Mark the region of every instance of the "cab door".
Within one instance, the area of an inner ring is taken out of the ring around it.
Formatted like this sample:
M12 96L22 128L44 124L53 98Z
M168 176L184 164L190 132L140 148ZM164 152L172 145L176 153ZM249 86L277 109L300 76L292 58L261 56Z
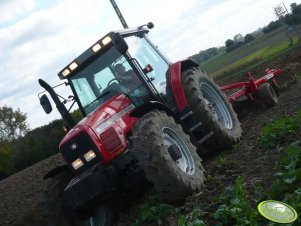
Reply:
M172 94L168 85L167 84L167 77L169 66L168 61L161 56L148 41L144 36L130 36L128 37L124 37L129 47L128 51L131 57L137 60L141 67L144 68L149 64L152 66L153 70L146 75L152 83L156 90L158 94L167 106L171 108L174 106Z

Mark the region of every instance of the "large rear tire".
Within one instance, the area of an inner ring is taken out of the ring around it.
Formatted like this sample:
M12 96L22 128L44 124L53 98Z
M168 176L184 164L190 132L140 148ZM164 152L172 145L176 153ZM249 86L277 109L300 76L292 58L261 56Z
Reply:
M200 145L198 145L201 155L205 155L212 154L223 149L231 147L231 145L236 143L241 139L242 133L241 126L236 114L233 109L231 104L228 101L225 95L221 92L219 87L207 75L196 69L187 69L182 76L182 83L190 109L193 113L192 116L195 122L202 122L202 126L200 127L198 132L203 136L213 132L213 136L206 142Z
M197 155L195 146L190 141L188 135L185 134L181 126L174 121L173 117L167 115L165 112L155 110L146 114L138 120L133 130L133 136L132 140L133 144L133 154L138 159L139 163L144 170L146 175L146 179L154 185L154 189L158 192L161 198L170 201L174 201L183 199L195 192L201 191L204 181L204 175L200 157Z

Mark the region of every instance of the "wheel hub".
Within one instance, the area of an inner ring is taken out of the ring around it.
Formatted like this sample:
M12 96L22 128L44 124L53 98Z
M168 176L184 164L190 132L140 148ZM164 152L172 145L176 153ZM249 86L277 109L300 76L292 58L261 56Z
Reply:
M172 145L167 148L170 155L174 161L176 161L180 159L181 157L182 159L182 155L181 151L178 146L174 145Z
M164 127L163 129L162 127L162 134L163 142L168 152L172 159L180 170L189 175L193 175L195 172L195 165L194 160L187 145L184 141L179 134L178 134L172 129L168 127Z
M213 117L217 120L220 125L228 129L232 129L233 127L233 121L228 108L223 100L222 96L219 94L218 90L210 84L205 82L201 82L200 85L200 89L205 102L211 112Z
M204 99L206 104L210 110L213 116L216 120L219 120L216 110L213 105L214 104L211 104L205 97Z

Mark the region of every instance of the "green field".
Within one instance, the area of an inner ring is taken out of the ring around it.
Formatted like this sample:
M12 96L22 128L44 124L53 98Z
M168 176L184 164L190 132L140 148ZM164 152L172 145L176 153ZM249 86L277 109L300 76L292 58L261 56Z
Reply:
M225 75L229 76L239 72L242 73L247 70L250 70L253 66L271 59L276 56L290 50L290 49L295 48L299 44L297 36L294 39L294 43L291 47L289 44L289 41L283 28L280 28L270 33L262 35L253 40L248 46L243 46L231 52L222 54L207 61L201 64L202 69L212 76L217 77ZM299 30L301 30L299 25Z

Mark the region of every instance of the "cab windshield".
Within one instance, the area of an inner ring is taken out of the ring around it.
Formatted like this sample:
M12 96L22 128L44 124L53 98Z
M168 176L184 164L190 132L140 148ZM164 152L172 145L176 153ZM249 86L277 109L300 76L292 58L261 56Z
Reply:
M147 92L139 78L123 55L122 56L114 46L101 55L88 65L70 78L70 80L78 97L78 99L85 115L89 114L96 110L100 106L109 99L118 94L123 93L131 97L143 96L147 95Z

